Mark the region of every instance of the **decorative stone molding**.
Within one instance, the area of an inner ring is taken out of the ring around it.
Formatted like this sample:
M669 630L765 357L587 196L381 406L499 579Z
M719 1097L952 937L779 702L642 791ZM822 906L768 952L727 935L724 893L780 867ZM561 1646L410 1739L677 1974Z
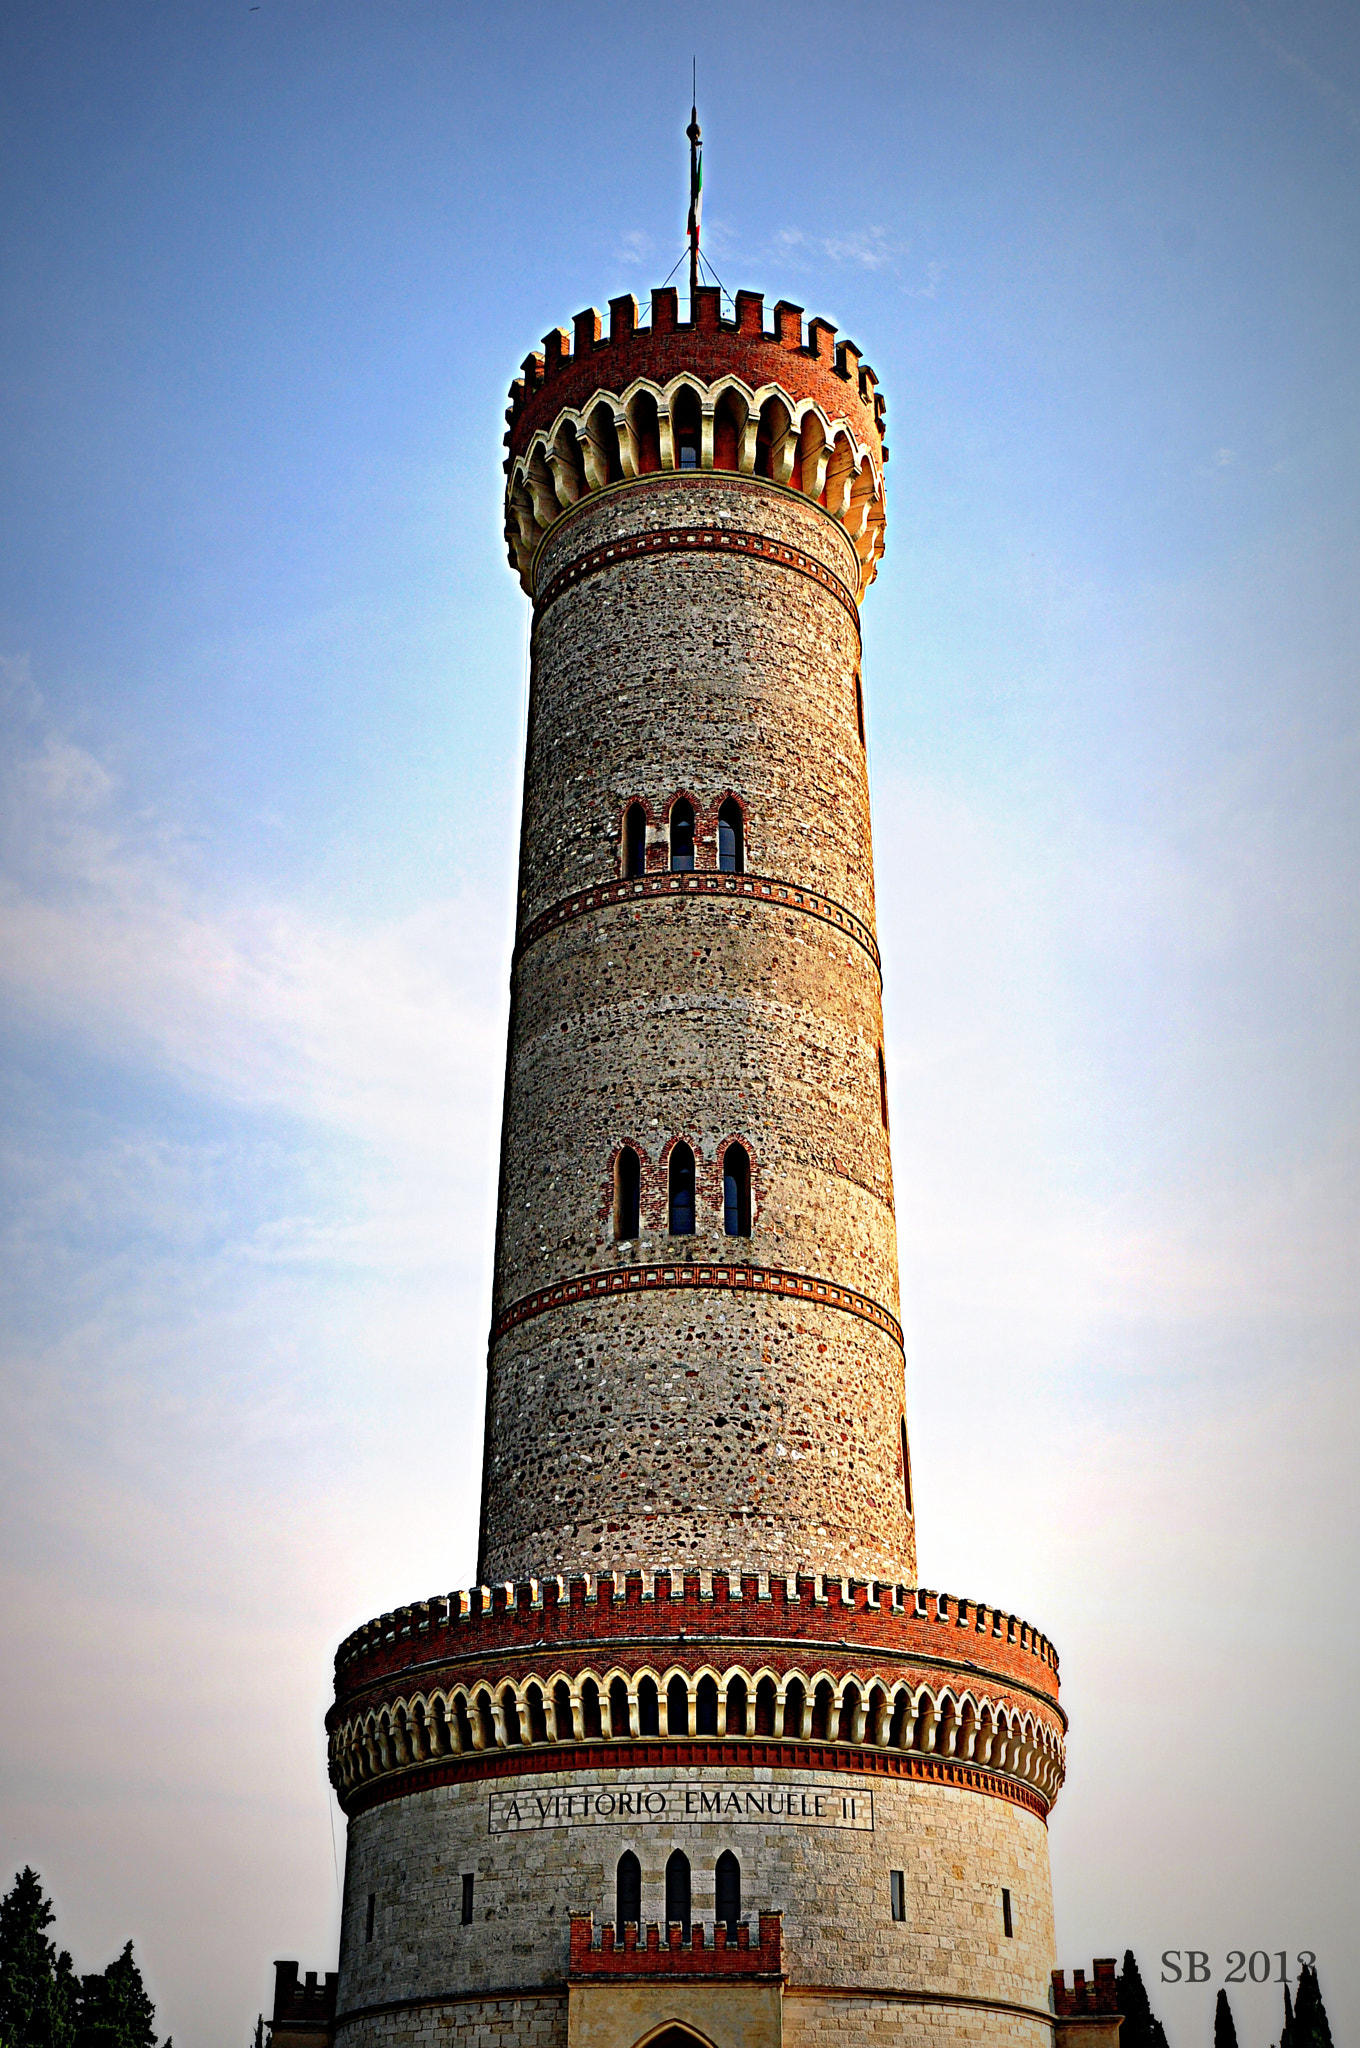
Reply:
M509 1331L543 1313L593 1300L640 1298L678 1290L717 1289L767 1297L784 1297L853 1314L887 1333L899 1347L903 1342L901 1325L886 1307L866 1296L824 1278L788 1272L783 1269L696 1261L693 1265L673 1262L610 1268L578 1275L510 1303L493 1321L490 1340L492 1344Z
M837 928L869 954L881 983L881 958L874 937L864 922L830 899L796 885L756 874L697 870L685 872L660 871L585 890L551 905L526 926L516 945L513 964L517 966L525 951L540 938L582 915L624 903L671 903L695 898L727 900L740 905L757 904L783 911L796 910Z
M582 500L612 486L656 476L725 471L795 491L821 506L851 541L859 567L857 599L873 579L884 544L884 404L874 376L849 341L836 345L834 327L819 318L809 322L804 344L801 308L779 301L771 330L764 329L762 295L739 291L732 320L723 320L718 290L701 287L689 322L679 321L677 293L665 288L653 292L651 329L639 327L637 303L630 297L613 300L608 341L594 308L577 315L571 335L559 328L544 337L543 352L526 358L507 411L505 531L509 554L527 592L535 595L537 550L545 534Z

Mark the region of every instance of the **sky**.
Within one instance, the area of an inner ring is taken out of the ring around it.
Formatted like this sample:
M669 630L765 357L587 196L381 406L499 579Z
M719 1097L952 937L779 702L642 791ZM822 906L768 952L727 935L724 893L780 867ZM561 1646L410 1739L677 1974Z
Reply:
M1173 2048L1206 2048L1229 1953L1316 1951L1335 2040L1360 2034L1356 1563L1360 1188L1357 653L1360 626L1360 14L1339 0L978 0L476 9L432 0L143 0L139 6L14 0L0 12L0 1553L6 1681L0 1688L0 1877L36 1865L80 1969L102 1967L130 1936L178 2048L243 2048L280 1956L334 1966L344 1822L328 1796L322 1725L335 1643L368 1615L471 1579L524 711L527 609L501 544L503 404L518 363L580 308L662 283L683 247L690 54L697 54L709 257L725 285L798 301L860 344L888 399L888 553L864 607L865 675L922 1583L1018 1610L1056 1640L1072 1732L1051 1838L1060 1962L1135 1950ZM1279 1986L1231 1987L1241 2048L1279 2038ZM1206 1953L1208 1985L1160 1982L1163 1950Z

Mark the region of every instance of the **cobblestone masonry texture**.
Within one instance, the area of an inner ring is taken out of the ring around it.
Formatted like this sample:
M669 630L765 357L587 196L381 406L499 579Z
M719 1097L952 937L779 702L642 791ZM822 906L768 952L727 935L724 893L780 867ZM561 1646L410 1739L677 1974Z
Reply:
M513 979L494 1307L600 1267L661 1260L752 1262L830 1278L897 1312L897 1262L888 1141L880 1106L881 988L865 948L821 919L772 905L704 898L623 903L579 915L521 949ZM493 1579L667 1559L712 1567L738 1557L775 1571L807 1566L913 1578L914 1546L901 1466L902 1357L891 1337L838 1311L695 1294L560 1308L496 1341L490 1371L482 1576ZM558 596L537 623L526 764L519 930L564 895L619 878L624 810L641 800L664 841L670 802L683 792L699 814L696 866L715 868L717 807L731 794L744 805L746 870L814 888L872 926L874 912L866 762L855 715L858 636L844 606L804 573L768 563L665 555L595 572ZM842 531L795 493L710 476L633 485L580 508L545 540L539 585L608 538L665 526L738 526L790 545L852 587L856 560ZM752 1158L752 1236L723 1235L721 1154L737 1138ZM697 1232L679 1241L666 1235L669 1153L681 1138L696 1154ZM614 1242L613 1162L625 1142L643 1160L641 1237Z

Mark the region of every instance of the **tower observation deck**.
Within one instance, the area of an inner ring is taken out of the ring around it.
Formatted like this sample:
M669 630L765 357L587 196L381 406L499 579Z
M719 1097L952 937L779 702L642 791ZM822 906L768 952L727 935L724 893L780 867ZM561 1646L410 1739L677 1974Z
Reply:
M335 2038L358 2044L540 2042L549 2048L748 2048L823 2040L1052 2044L1052 1923L1045 1819L1064 1775L1057 1655L1040 1631L994 1606L917 1586L873 872L859 610L884 546L885 406L873 372L828 323L741 291L724 319L718 289L699 286L684 321L674 290L584 314L525 359L507 409L506 544L533 609L532 658L487 1390L478 1586L397 1609L354 1632L337 1651L329 1766L349 1827Z

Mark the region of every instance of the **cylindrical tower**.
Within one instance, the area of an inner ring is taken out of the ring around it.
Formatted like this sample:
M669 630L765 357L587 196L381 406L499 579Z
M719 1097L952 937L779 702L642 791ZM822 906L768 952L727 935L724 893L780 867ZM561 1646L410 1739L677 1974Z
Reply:
M609 339L590 311L526 360L508 409L507 538L535 616L487 1400L479 1587L397 1610L353 1634L337 1653L330 1770L350 1822L336 2034L345 2043L540 2041L555 2048L744 2048L895 2030L907 2041L1051 2043L1052 1924L1045 1821L1064 1769L1056 1652L1031 1626L988 1605L916 1588L857 611L884 543L884 406L872 373L827 323L742 292L724 320L718 290L698 288L683 323L674 291L656 291L646 327L632 298L612 301Z

